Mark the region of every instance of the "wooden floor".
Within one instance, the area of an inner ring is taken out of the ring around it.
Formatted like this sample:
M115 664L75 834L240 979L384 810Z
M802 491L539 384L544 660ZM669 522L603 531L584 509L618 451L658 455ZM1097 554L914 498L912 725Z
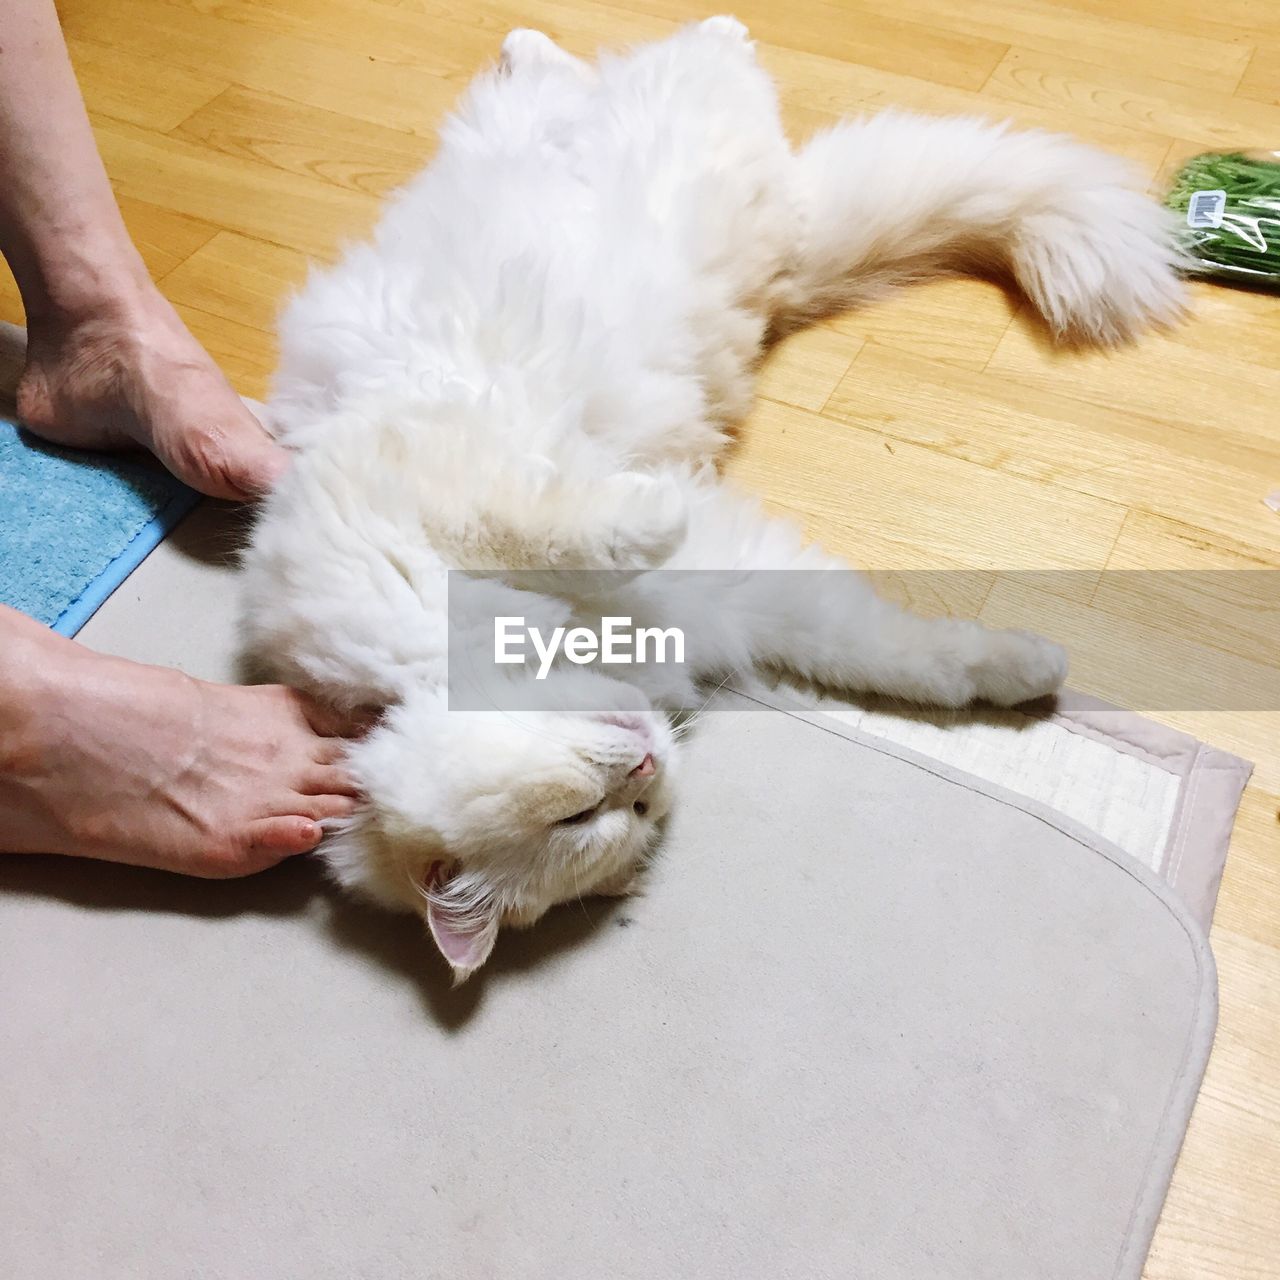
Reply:
M1280 483L1280 300L1222 289L1196 288L1194 316L1184 327L1119 354L1074 356L1050 351L1037 328L997 286L960 280L933 286L795 338L774 355L731 471L858 563L878 570L973 570L969 575L889 577L890 587L928 604L964 603L989 620L1035 627L1070 644L1076 685L1128 702L1258 762L1237 828L1213 936L1221 983L1221 1025L1212 1062L1148 1269L1151 1278L1280 1278L1280 609L1241 596L1243 579L1101 574L1101 570L1280 568L1280 518L1261 503ZM63 0L64 24L105 158L133 233L161 286L243 392L260 396L272 363L272 319L281 297L315 258L370 227L381 197L421 165L443 112L512 26L539 26L574 52L662 36L678 21L715 12L681 0L627 0L611 5L555 0L404 0ZM843 114L899 104L931 112L975 112L1070 131L1132 159L1155 187L1179 160L1202 149L1280 145L1280 6L1272 0L786 0L748 0L735 10L753 29L797 135ZM21 320L11 281L2 281L0 314ZM1029 581L1016 569L1075 570Z

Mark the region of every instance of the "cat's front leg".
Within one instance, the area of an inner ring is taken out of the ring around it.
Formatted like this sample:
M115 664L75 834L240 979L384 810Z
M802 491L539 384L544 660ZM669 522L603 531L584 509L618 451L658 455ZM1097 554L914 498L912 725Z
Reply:
M885 694L925 704L958 707L977 700L1010 706L1051 693L1062 685L1068 667L1065 652L1051 641L1024 632L991 630L972 620L922 618L878 596L869 578L803 540L793 524L765 516L756 504L721 487L699 488L690 496L689 532L669 572L647 575L641 587L649 612L684 630L690 660L699 678L718 677L759 664L780 667L831 688Z
M602 482L597 503L607 513L594 532L598 540L593 559L603 567L646 569L662 566L680 546L687 530L687 510L684 496L679 482L668 476L629 471L619 473Z
M627 470L601 476L554 472L543 476L518 466L493 468L485 495L451 513L432 511L436 541L456 548L459 562L467 567L530 570L647 570L663 564L679 547L685 536L687 514L683 488L676 477Z
M888 695L927 705L962 707L978 700L1009 707L1054 692L1065 680L1068 660L1060 645L1025 632L993 630L969 619L923 618L879 597L867 578L843 566L813 571L779 569L750 572L716 590L714 575L707 587L722 607L716 628L737 627L743 640L749 640L750 664L780 667L829 688ZM737 646L731 641L723 647L729 653Z
M815 612L814 625L832 630L798 634L770 659L827 687L884 694L928 705L959 707L978 701L1009 707L1050 694L1060 688L1067 674L1067 654L1058 644L1028 632L994 630L967 619L923 619L874 596L868 583L866 591L874 600L863 599L861 590L848 591L849 581L832 582L829 598ZM838 578L853 576L846 570Z
M590 64L568 53L543 33L534 29L518 28L508 33L501 47L499 68L502 74L509 76L526 69L551 67L567 71L585 84L594 84L598 78L595 70Z

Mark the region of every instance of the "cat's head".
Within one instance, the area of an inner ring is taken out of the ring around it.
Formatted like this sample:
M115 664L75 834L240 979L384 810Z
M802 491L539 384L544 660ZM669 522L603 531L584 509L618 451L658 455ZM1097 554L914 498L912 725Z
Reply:
M349 763L369 802L324 849L339 881L385 903L419 912L459 982L488 958L500 925L529 926L554 905L592 895L629 893L656 838L656 825L670 809L676 745L667 721L636 688L592 672L554 672L539 693L547 705L539 710L449 711L440 693L409 694L350 755ZM591 710L555 710L557 704Z

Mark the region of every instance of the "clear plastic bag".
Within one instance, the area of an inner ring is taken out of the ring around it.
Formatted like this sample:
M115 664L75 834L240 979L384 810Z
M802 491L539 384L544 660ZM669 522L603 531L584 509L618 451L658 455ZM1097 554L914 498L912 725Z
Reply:
M1178 173L1165 203L1184 217L1183 242L1191 259L1193 272L1280 291L1280 152L1204 153L1187 162Z

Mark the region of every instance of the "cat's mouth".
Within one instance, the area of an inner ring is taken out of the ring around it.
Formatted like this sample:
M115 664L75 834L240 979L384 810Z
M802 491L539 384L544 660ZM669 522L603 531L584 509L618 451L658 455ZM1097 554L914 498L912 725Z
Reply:
M638 713L616 712L601 712L596 717L600 722L635 732L647 738L651 733L651 728L645 717Z
M628 778L632 780L650 779L656 772L659 766L658 749L651 723L643 715L623 712L599 713L596 718L601 722L630 732L639 740L637 748L640 759L628 772Z

